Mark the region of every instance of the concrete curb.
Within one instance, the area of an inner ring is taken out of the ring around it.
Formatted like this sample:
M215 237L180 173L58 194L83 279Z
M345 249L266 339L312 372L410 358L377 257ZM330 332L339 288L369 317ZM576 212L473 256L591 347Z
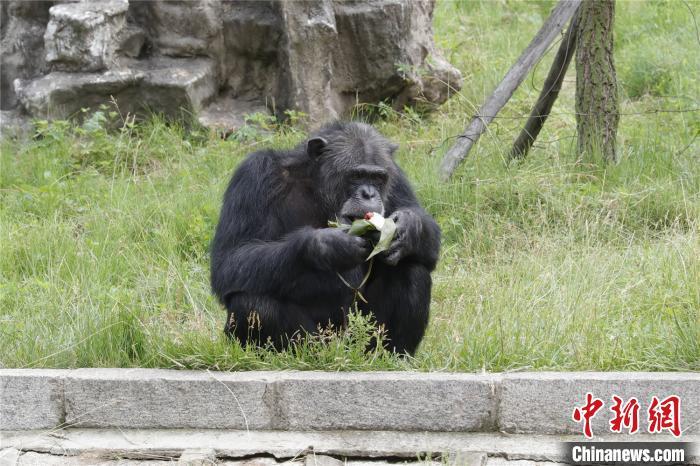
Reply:
M216 456L230 459L247 458L265 455L281 460L301 457L310 453L355 458L388 458L415 459L420 453L484 454L493 459L498 457L512 461L522 460L542 462L552 466L552 462L563 462L566 458L561 442L581 440L581 436L527 435L511 435L498 433L333 431L296 432L264 431L194 430L180 430L82 429L66 429L61 435L22 431L4 433L4 450L0 449L0 454L10 449L66 456L90 455L94 457L146 459L177 458L187 450L214 450ZM698 464L700 451L692 448L686 460L688 464ZM659 441L653 435L636 436L626 441L635 442ZM542 466L530 463L508 463L512 466ZM615 441L614 437L606 436L595 439L599 441ZM697 442L700 437L690 435L685 442ZM454 466L467 466L473 463L460 460Z
M324 372L222 372L151 369L80 369L72 370L0 369L0 431L36 430L66 427L154 429L219 429L293 431L326 430L464 432L496 432L538 434L581 434L581 426L570 418L573 408L583 404L587 391L604 400L607 412L614 394L626 400L636 396L644 411L653 395L660 399L677 394L682 402L682 426L684 435L700 433L700 373L636 373L552 372L496 374L389 372L334 373ZM593 419L593 432L608 433L609 412Z

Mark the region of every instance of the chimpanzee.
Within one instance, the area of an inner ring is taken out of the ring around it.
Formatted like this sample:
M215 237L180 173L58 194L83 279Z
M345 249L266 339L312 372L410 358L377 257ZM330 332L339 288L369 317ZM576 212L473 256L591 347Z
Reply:
M242 344L272 344L278 349L286 347L295 335L315 331L330 324L335 328L341 327L354 301L363 313L371 312L379 325L385 326L388 348L398 353L414 354L427 326L431 291L431 271L435 268L440 249L440 229L434 220L419 204L406 177L392 158L398 146L386 139L368 124L336 122L322 128L293 150L263 150L250 154L235 172L225 193L221 212L212 247L211 268L212 290L229 311L224 333L238 338ZM394 220L397 226L395 237L389 249L374 258L370 275L360 292L367 302L355 299L356 293L340 280L338 273L351 285L358 287L367 271L367 258L372 248L368 240L328 226L329 219L349 223L369 212L377 212Z

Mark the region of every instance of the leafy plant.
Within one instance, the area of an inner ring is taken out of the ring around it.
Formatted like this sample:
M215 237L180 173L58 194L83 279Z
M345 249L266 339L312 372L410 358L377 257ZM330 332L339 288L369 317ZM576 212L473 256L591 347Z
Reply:
M363 236L372 231L376 231L380 232L380 236L366 260L369 260L378 254L388 249L390 246L396 231L396 226L394 222L391 218L385 218L377 213L372 212L366 214L365 218L355 220L351 225L343 224L336 222L329 222L329 226L339 228L348 232L348 234L356 236Z

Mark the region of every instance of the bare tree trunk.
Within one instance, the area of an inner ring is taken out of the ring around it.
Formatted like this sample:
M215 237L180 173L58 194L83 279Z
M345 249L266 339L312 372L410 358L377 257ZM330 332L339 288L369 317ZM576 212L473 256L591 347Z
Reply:
M613 31L615 7L614 0L584 0L581 5L576 62L577 75L576 84L576 113L578 137L578 151L580 156L599 153L608 161L616 161L616 136L619 119L618 91L613 53Z
M509 155L511 159L524 158L537 137L549 115L551 109L559 94L567 70L576 48L578 27L580 12L577 12L572 19L566 34L561 43L537 101L523 129L516 140Z

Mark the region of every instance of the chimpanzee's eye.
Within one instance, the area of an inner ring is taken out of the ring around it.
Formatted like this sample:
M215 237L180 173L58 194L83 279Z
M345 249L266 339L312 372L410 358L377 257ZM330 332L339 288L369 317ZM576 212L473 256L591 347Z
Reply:
M386 183L388 176L387 170L382 167L374 165L360 165L360 166L353 168L351 172L351 180L356 181L370 183L378 186L382 186Z

